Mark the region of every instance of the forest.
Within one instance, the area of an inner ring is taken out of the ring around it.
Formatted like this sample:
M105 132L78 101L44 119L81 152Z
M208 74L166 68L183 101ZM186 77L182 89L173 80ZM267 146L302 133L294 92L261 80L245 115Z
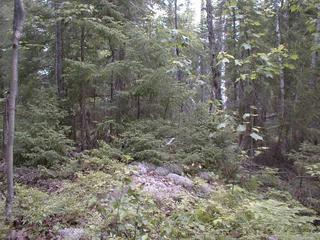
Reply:
M320 240L320 0L52 0L0 0L0 138L1 142L0 177L0 239L17 240L119 240L123 239L140 240Z

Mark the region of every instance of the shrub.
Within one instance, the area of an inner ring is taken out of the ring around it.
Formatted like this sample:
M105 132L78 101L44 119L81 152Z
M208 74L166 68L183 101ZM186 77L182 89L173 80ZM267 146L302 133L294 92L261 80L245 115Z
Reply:
M67 153L73 150L73 142L67 138L68 128L62 124L62 122L66 116L66 112L60 109L54 96L52 96L48 93L39 93L41 92L36 90L33 102L31 102L25 106L19 106L17 119L18 119L17 125L15 154L18 164L33 166L42 165L47 167L51 167L54 165L60 164L66 161Z

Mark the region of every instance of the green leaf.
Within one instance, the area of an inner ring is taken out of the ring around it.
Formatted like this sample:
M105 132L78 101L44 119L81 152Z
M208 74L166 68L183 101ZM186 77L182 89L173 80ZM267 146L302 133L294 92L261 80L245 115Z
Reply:
M290 56L290 59L293 60L298 60L299 58L300 57L296 54L294 54Z

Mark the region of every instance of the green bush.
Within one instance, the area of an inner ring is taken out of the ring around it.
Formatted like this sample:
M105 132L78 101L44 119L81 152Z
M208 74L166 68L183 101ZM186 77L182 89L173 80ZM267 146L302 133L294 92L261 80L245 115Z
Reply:
M174 162L182 165L191 166L197 165L203 168L218 170L227 179L235 178L240 163L243 157L237 146L236 141L237 135L233 120L230 116L224 117L218 115L212 116L205 111L200 109L198 113L191 117L183 119L180 124L175 123L162 120L156 120L154 121L148 120L131 123L126 130L121 136L118 142L118 146L122 146L124 152L132 156L137 161L147 161L160 164L163 163Z
M16 163L31 166L35 166L40 165L50 167L67 161L67 153L73 150L73 141L67 138L68 128L61 123L66 118L66 112L60 109L54 96L49 93L44 93L39 91L35 91L33 101L24 106L20 105L18 110L17 123L15 155Z

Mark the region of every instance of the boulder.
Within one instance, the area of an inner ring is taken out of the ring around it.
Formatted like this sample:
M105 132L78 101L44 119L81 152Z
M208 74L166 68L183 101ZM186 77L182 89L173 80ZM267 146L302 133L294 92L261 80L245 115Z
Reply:
M188 189L191 189L194 185L193 181L191 180L187 177L182 176L172 173L171 173L166 176L167 179L173 182L177 185L183 186L184 187Z
M279 240L279 238L277 236L273 235L268 237L267 236L267 240Z
M85 230L81 228L67 228L59 231L59 234L62 239L67 240L80 240L81 238L85 237Z
M156 166L152 164L148 163L140 162L136 162L131 165L135 167L136 168L137 168L139 174L146 174L156 169Z
M183 175L183 171L182 167L178 166L180 165L174 164L167 164L166 163L165 168L167 168L171 174L172 173L179 175Z
M202 195L206 196L210 195L213 191L214 190L212 186L208 184L203 184L199 186L199 190Z
M198 174L200 178L208 182L212 182L214 180L210 173L208 172L201 172Z
M167 168L163 167L157 167L154 172L159 175L162 176L167 176L170 172Z

